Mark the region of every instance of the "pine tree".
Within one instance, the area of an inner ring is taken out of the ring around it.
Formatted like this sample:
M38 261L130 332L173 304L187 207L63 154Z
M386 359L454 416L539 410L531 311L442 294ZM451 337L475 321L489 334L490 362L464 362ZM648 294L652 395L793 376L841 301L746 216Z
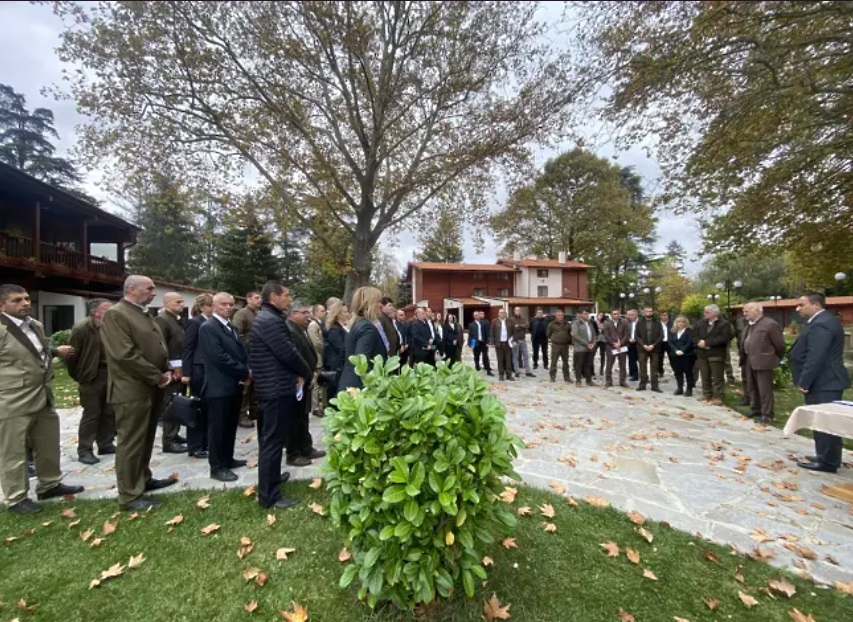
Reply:
M419 256L420 261L442 263L458 263L463 260L464 254L462 247L463 239L461 221L448 210L441 210L433 226L419 238L423 248Z
M281 278L281 262L274 254L274 244L272 236L258 214L256 208L248 201L243 207L231 213L231 218L235 219L235 223L227 229L221 238L218 247L218 257L217 288L241 296L250 290L259 288L268 280Z

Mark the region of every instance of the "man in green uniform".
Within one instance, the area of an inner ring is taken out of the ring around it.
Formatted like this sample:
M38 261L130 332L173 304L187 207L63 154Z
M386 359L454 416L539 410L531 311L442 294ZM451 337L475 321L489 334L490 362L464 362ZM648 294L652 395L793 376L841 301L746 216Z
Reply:
M551 382L556 382L557 366L557 361L562 358L563 377L566 382L571 382L571 377L568 359L569 353L569 347L572 343L571 324L566 321L564 311L560 309L556 311L555 319L548 324L547 331L547 338L551 345L550 378Z

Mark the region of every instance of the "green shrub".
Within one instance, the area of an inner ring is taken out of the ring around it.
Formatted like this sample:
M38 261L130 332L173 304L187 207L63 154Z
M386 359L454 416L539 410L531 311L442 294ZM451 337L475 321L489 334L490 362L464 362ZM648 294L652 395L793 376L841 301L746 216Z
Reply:
M328 485L332 498L329 511L335 524L345 531L353 561L346 567L339 583L344 588L358 578L360 599L366 599L370 607L388 599L403 610L431 601L437 596L448 597L460 583L470 598L475 592L476 578L486 579L479 547L515 526L515 515L497 498L504 488L502 478L520 479L511 466L522 441L506 432L504 408L475 370L465 364L404 367L399 375L394 373L400 366L396 356L383 364L378 356L370 372L365 356L352 357L365 388L340 392L333 402L338 410L327 409Z
M69 329L58 331L52 334L50 338L50 342L53 347L58 347L62 345L68 345L70 342L71 330Z

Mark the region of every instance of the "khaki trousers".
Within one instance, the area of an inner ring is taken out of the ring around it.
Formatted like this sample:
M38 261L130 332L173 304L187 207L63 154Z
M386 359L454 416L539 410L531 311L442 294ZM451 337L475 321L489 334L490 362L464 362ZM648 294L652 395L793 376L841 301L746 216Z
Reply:
M115 463L115 468L120 504L126 504L143 496L147 482L152 478L150 467L159 414L162 408L163 394L161 390L154 389L149 397L144 399L114 404L117 438L117 449Z
M702 383L702 390L704 398L723 399L725 383L725 359L721 358L717 359L697 358L697 363Z
M565 381L570 381L569 353L570 344L563 344L551 343L550 378L556 379L557 371L557 361L562 357L562 366L563 376Z
M26 464L28 443L33 451L38 481L36 492L42 493L58 485L62 477L60 467L60 434L59 417L53 406L48 406L38 412L0 419L0 484L7 503L11 505L26 499L29 488L29 481Z
M747 357L746 368L746 377L752 412L765 416L772 417L774 412L773 370L756 370L750 367Z

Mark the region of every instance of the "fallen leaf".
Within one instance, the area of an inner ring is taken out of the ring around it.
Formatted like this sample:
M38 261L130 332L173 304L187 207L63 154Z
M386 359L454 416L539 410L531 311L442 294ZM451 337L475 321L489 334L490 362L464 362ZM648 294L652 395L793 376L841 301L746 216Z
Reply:
M75 508L68 508L61 511L60 515L65 518L76 518L77 516L75 510Z
M626 548L626 556L633 564L638 564L640 560L640 554L635 550L630 548Z
M254 468L256 468L258 465L258 461L254 460L249 460L251 461L248 461L246 466L251 469Z
M95 537L97 538L93 539L90 545L91 548L95 548L99 547L102 543L103 539L99 537Z
M490 566L494 565L494 561L491 557L487 556L485 556L482 561L482 565L485 566Z
M531 514L531 508L527 506L522 506L517 509L517 514L520 516L527 516Z
M319 489L322 485L322 478L314 478L309 486L309 488L316 489L314 490Z
M505 487L504 491L500 495L500 499L504 502L509 504L513 503L517 494L517 489L512 487Z
M90 583L88 589L90 590L96 587L100 586L101 582L99 579L93 579Z
M19 599L16 603L16 607L19 609L30 612L34 611L37 607L37 605L28 605L24 599Z
M255 578L255 583L262 588L269 579L269 575L261 571Z
M248 604L244 605L244 610L249 613L253 613L254 611L258 609L258 603L253 598Z
M839 565L838 561L834 556L830 555L826 555L825 560L827 562L834 565Z
M640 527L637 531L639 535L649 543L652 543L653 539L654 536L648 531L644 529L646 528Z
M753 597L743 592L739 591L738 594L739 598L743 604L750 608L759 604L759 602Z
M292 601L293 612L283 611L280 612L286 622L306 622L308 619L308 612L300 605Z
M144 554L140 554L135 556L131 556L127 565L128 569L135 568L139 566L146 561Z
M788 612L792 622L816 622L815 618L811 615L806 615L799 611L799 610L795 608Z
M248 582L256 578L260 572L260 568L253 567L247 569L243 571L242 575L244 579Z
M579 507L578 503L577 502L574 498L570 497L568 498L567 499L567 504L573 507Z
M553 518L555 515L555 510L551 504L544 504L539 507L540 513L544 516L548 518Z
M246 546L242 546L237 552L238 558L242 559L246 557L250 553L253 551L254 546L251 544Z
M646 522L646 518L641 514L635 511L630 511L627 515L630 520L636 525L641 526Z
M755 547L752 552L752 556L756 559L769 559L774 557L775 553L770 550L763 550L759 547Z
M617 544L611 541L607 541L609 542L602 543L599 545L607 551L608 557L618 557L620 550Z
M796 587L785 579L779 580L768 580L767 583L774 592L785 595L788 598L792 597L796 592Z
M252 545L252 541L250 538L243 536L245 537L241 537L240 542L241 546L247 547L248 546Z
M322 505L315 503L317 502L312 502L308 507L310 508L312 512L320 516L324 516L324 508Z
M138 512L134 512L129 515L128 515L127 519L128 521L132 521L138 519L140 515L139 514Z
M719 563L719 561L718 557L714 552L710 551L705 551L704 553L704 557L709 561L715 563Z
M196 502L196 506L201 509L208 509L210 506L209 502L210 498L210 496L203 496Z
M168 477L168 479L175 481L179 481L181 475L177 472L172 472Z
M86 542L94 535L94 531L91 529L87 529L87 530L81 533L80 537L82 541Z
M502 542L502 546L507 549L517 549L516 539L511 537L506 537Z
M245 497L249 497L255 494L256 489L256 485L252 484L245 489L243 493L244 498Z
M561 495L566 492L566 488L557 481L552 479L549 483L550 488L554 490L556 494Z
M126 567L119 563L117 563L112 566L106 570L101 572L100 579L105 580L110 578L114 578L122 575Z
M716 610L719 606L719 599L705 598L704 601L703 601L710 610Z
M51 525L53 521L51 520L47 521L42 523L43 528Z
M341 562L345 562L351 559L352 557L351 553L350 553L346 547L345 547L343 548L342 548L338 555L338 560Z
M484 604L484 611L485 619L489 622L496 620L507 620L512 618L509 612L510 605L503 606L493 592L492 597Z
M619 611L619 615L622 622L635 622L635 619L632 613L627 612L620 608Z
M171 519L164 524L171 526L176 526L182 523L184 519L183 515L177 515Z
M849 595L853 595L853 581L849 582L843 582L836 580L834 584L835 588L844 593Z
M651 571L647 569L644 569L643 573L643 577L651 580L658 581L658 579L656 575Z
M80 518L69 523L68 524L68 528L70 529L76 527L81 522Z
M209 535L220 529L220 525L213 523L201 529L201 534L205 536Z
M674 618L674 622L690 622L690 620L685 618L680 618L682 617L675 616Z
M585 499L587 503L595 507L608 507L611 503L604 498L592 495L587 495Z
M544 523L543 521L544 529L547 532L556 532L557 528L553 523Z
M104 523L102 529L104 536L114 533L117 528L117 524L114 520L109 520Z
M288 555L294 552L297 549L283 547L276 550L276 559L279 561L284 561L288 559Z

